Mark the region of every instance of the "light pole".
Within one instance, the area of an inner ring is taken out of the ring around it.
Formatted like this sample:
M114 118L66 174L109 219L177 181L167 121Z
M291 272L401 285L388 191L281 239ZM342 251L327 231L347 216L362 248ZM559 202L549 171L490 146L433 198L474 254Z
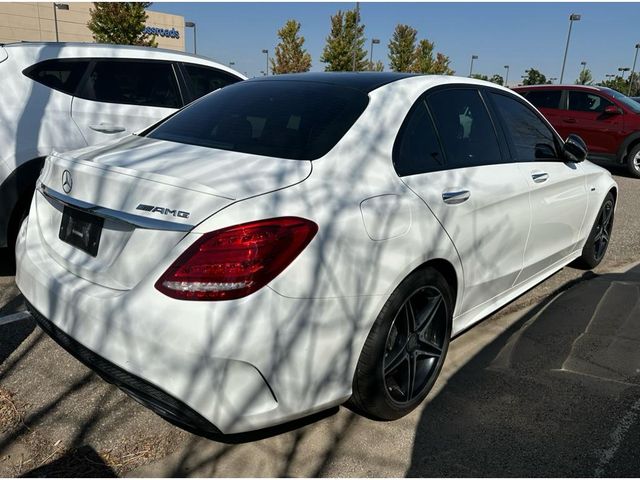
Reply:
M634 76L636 63L637 58L638 54L638 50L640 49L640 43L639 43L635 45L636 52L635 53L633 65L632 70L630 76L630 80ZM626 95L630 96L631 95L632 85L633 81L630 81L629 84L628 94Z
M624 80L624 76L625 72L629 71L631 69L628 67L620 67L619 66L618 71L622 72L622 80Z
M509 65L504 65L504 67L506 70L506 72L504 86L508 88L508 81L509 69Z
M373 45L381 43L380 42L380 40L375 38L372 38L371 41L370 56L370 60L369 65L370 63L370 69L373 70L373 65L372 61L373 55Z
M564 57L562 67L560 80L560 84L562 84L568 50L571 32L572 27L572 23L575 21L579 21L581 19L581 15L573 13L569 16L570 23L567 40L565 48Z
M268 49L264 49L263 48L262 53L266 54L266 71L265 75L266 77L269 73L269 58Z
M553 85L553 81L558 79L556 78L558 77L553 77L549 78L549 80Z
M69 5L64 3L53 3L54 9L53 7L54 18L55 32L56 38L56 42L59 42L59 36L57 20L57 10L69 10Z
M472 74L473 64L474 60L479 58L478 57L477 55L472 55L471 58L470 69L469 76L470 78Z
M185 22L185 27L189 28L193 28L193 36L194 50L194 54L197 54L196 37L196 23L190 21L186 21L188 22Z
M229 64L229 66L234 66L235 64L235 62L234 61L230 61Z
M265 71L260 71L260 72L263 76L267 76L266 75Z

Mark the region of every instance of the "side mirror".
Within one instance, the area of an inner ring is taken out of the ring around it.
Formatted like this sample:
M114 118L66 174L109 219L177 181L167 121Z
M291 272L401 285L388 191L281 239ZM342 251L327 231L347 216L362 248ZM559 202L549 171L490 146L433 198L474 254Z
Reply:
M588 151L587 147L584 141L579 136L574 134L570 134L567 138L565 142L562 150L563 156L566 160L571 162L578 163L584 161L586 158Z
M620 109L617 106L611 105L607 106L606 106L604 110L604 113L608 115L618 115L622 113Z

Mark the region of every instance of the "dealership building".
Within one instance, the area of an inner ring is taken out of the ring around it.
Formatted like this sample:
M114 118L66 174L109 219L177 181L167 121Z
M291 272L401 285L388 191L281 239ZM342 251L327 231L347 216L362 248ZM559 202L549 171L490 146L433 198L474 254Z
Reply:
M87 25L90 19L90 13L93 3L87 2L80 3L0 2L0 43L6 43L24 41L56 41L56 34L59 41L64 42L93 42L92 34ZM156 34L157 47L185 51L185 19L181 16L162 13L147 10L146 31L151 34Z

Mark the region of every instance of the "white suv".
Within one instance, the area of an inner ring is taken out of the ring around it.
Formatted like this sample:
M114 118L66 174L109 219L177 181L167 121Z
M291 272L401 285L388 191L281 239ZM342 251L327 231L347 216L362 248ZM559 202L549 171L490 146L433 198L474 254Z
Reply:
M37 178L46 156L54 150L60 152L100 143L144 129L197 98L221 87L246 79L240 73L207 59L179 52L154 48L78 43L16 43L0 45L0 225L0 247L11 246L15 239L19 225L27 211Z

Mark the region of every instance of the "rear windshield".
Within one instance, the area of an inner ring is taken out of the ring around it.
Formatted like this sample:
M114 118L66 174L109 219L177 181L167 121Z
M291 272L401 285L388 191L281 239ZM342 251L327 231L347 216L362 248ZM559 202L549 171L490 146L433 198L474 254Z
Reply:
M321 157L334 147L365 109L368 103L368 95L357 89L311 81L268 80L242 82L226 87L206 96L190 105L171 117L146 135L151 138L238 152L300 160L312 160Z

